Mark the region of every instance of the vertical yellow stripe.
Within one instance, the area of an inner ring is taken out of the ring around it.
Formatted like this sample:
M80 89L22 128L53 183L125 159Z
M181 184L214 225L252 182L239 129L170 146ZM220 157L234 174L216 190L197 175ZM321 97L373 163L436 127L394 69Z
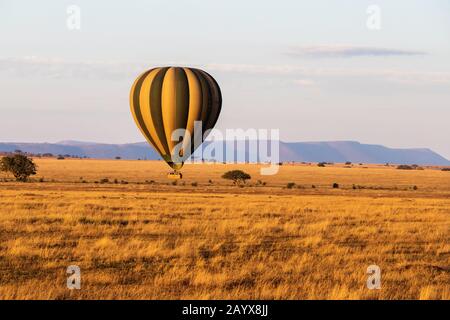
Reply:
M135 122L137 126L150 145L151 145L158 151L159 151L153 140L150 136L144 121L143 120L141 112L141 108L139 98L140 93L142 86L143 81L148 75L152 70L148 70L139 76L134 83L130 92L130 106L132 115Z
M142 116L144 122L157 150L158 150L161 155L165 154L164 146L160 140L155 128L154 121L152 117L151 110L152 107L150 99L150 92L152 84L156 76L161 69L162 68L156 68L149 73L144 80L142 84L141 89L139 96L140 109Z
M189 105L189 89L183 69L171 67L166 73L163 81L162 90L162 117L168 146L171 154L175 145L179 143L178 141L172 141L172 135L173 131L180 128L185 129Z
M194 142L194 127L195 121L201 121L202 105L203 100L201 84L196 75L188 68L184 68L187 77L189 88L189 104L188 117L186 125L186 130L190 135L190 141L183 141L183 150L186 150L184 154L190 154L194 150L190 150L191 146ZM186 152L188 148L190 152ZM200 137L199 137L201 142L201 135ZM197 131L197 136L199 133Z
M135 122L139 128L141 131L141 129L138 122L135 110L134 100L135 90L136 90L136 86L139 81L148 71L146 71L137 77L132 86L130 93L130 107L133 118Z

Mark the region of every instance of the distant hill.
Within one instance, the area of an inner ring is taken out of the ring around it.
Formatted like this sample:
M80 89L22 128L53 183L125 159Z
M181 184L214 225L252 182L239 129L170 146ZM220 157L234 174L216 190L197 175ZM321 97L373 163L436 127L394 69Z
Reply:
M363 144L353 141L334 141L332 142L280 142L280 161L315 162L332 162L341 163L349 161L355 163L379 163L433 165L450 165L450 161L429 149L396 149L378 145ZM111 159L118 157L125 159L160 159L159 155L145 142L124 144L109 144L73 141L63 141L56 143L0 143L0 152L12 152L19 150L35 154L41 154L50 153L54 155L72 155L82 157ZM246 158L252 156L247 153ZM213 142L219 144L223 142Z

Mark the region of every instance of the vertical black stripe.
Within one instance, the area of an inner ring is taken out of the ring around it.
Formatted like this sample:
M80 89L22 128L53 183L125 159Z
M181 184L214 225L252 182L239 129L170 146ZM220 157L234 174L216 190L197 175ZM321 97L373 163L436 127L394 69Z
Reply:
M175 115L176 115L176 129L186 129L188 119L190 103L190 97L189 90L190 90L188 81L187 76L183 68L176 67L176 111Z
M213 77L204 71L199 70L203 75L209 86L209 90L211 95L210 98L210 102L208 105L209 108L208 115L206 122L204 125L204 131L213 128L217 121L221 110L222 98L221 92L219 87L217 83Z
M148 139L155 149L160 151L154 141L151 137L150 133L147 128L143 119L141 111L140 100L139 102L140 97L140 93L142 86L143 83L145 79L153 69L146 71L137 81L134 89L133 96L133 106L137 121L139 126L144 133L145 137Z
M209 84L201 70L197 69L191 69L195 74L201 81L202 88L202 94L207 97L206 98L202 103L202 110L201 114L202 128L203 134L206 130L206 126L209 115L211 109L212 99L212 95L211 88Z
M200 145L203 142L203 127L202 128L202 132L196 132L195 125L195 121L201 121L203 112L205 112L205 104L208 102L203 100L205 100L205 90L207 90L206 85L206 83L203 79L201 75L196 69L190 68L189 69L193 74L199 84L201 101L200 102L201 108L199 118L195 119L194 122L194 130L193 135L191 138L191 152L190 150L191 156ZM194 143L198 141L199 142L196 146ZM203 121L202 123L202 127L203 125Z
M162 87L164 78L166 73L169 68L164 66L157 74L151 84L150 93L150 110L154 127L155 127L156 133L164 149L163 151L166 155L170 155L168 143L166 138L162 116Z

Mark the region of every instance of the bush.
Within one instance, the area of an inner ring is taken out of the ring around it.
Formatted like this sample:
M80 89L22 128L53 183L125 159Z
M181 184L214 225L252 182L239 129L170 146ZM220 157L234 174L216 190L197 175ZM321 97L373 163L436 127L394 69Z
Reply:
M324 162L320 162L316 165L319 167L325 167L326 165L326 163Z
M413 166L407 165L399 165L398 164L397 169L402 170L412 170L414 169Z
M441 171L450 171L450 168L442 168Z
M256 185L257 186L265 186L266 184L267 183L261 180L257 180Z
M58 155L57 160L63 160L66 158L64 156L60 155Z
M344 163L346 164L344 165L351 165L353 163L349 161L348 161Z
M288 189L292 189L296 184L294 182L290 182L286 184L288 185L286 186Z
M109 183L109 179L108 178L104 178L100 180L101 185L102 184Z
M191 186L196 187L198 186L198 183L197 182L193 182L192 181Z
M0 171L9 172L13 174L17 181L23 182L27 181L30 175L35 175L36 173L37 167L32 159L22 154L14 154L16 155L3 157L0 162Z
M332 187L335 189L339 188L339 184L337 183L333 183Z
M233 171L229 171L222 175L222 177L223 179L232 180L235 185L239 185L242 183L246 184L246 180L250 180L251 178L252 177L248 174L240 170L231 170Z

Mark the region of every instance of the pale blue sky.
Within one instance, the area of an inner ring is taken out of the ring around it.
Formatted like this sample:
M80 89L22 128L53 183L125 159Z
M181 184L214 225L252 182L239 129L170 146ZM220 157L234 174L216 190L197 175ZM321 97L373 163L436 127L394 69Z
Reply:
M221 128L279 128L281 137L285 141L350 140L396 147L429 147L450 159L450 0L403 0L367 1L363 0L319 1L188 0L128 1L42 1L0 0L0 113L2 117L0 141L44 141L53 142L70 139L116 143L143 141L129 114L128 95L132 81L142 70L158 65L183 65L203 68L214 76L221 86L224 98L223 110L217 126ZM378 5L381 10L381 30L369 30L366 25L368 5ZM66 25L68 5L78 5L81 11L81 30L69 30Z

